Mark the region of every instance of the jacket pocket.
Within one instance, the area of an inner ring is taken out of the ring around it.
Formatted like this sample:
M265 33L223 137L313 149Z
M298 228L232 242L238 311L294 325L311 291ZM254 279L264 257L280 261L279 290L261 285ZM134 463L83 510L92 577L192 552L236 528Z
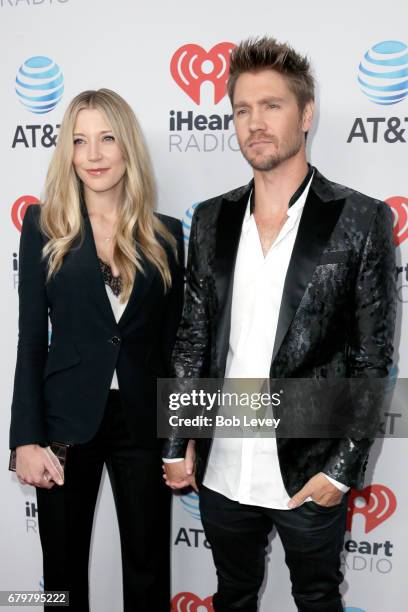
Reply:
M44 372L44 379L57 372L68 369L80 363L81 359L79 352L73 344L67 344L53 345L51 344Z

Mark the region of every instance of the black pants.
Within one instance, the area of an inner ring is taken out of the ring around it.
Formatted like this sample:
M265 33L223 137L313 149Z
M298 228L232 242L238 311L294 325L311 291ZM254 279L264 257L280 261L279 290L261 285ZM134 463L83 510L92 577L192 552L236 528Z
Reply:
M200 491L200 506L203 525L207 539L211 545L218 578L218 589L213 599L214 611L219 612L257 612L258 593L264 579L265 553L270 531L275 526L283 544L286 563L289 569L292 585L292 593L299 612L341 612L343 608L339 588L343 578L340 568L340 554L343 544L346 523L347 494L339 505L326 509L310 501L293 510L276 510L241 504L231 500L218 493L203 487Z
M43 554L45 590L66 590L70 592L70 610L77 612L88 612L88 561L94 513L104 462L106 464L114 496L120 532L122 558L124 605L124 612L142 612L146 611L168 612L170 608L169 561L170 517L170 493L162 482L160 453L158 449L137 448L130 440L124 413L121 406L119 392L111 390L102 423L95 438L88 443L74 446L68 451L64 485L59 488L56 484L51 490L37 489L39 529ZM122 607L118 601L117 611Z

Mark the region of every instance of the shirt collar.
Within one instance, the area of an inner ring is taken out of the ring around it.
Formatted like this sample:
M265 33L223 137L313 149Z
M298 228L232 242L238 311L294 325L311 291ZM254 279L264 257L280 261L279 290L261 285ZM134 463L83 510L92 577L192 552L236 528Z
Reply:
M288 217L299 214L303 208L309 191L311 181L314 174L314 168L308 163L308 172L298 188L289 200L288 209ZM255 199L255 190L254 186L250 193L243 223L243 228L246 226L252 217Z
M297 201L305 190L311 179L314 173L314 168L308 162L308 171L305 177L300 185L295 192L291 197L288 204L288 209ZM254 210L255 200L255 186L251 191L249 200L250 202L250 214L252 214Z

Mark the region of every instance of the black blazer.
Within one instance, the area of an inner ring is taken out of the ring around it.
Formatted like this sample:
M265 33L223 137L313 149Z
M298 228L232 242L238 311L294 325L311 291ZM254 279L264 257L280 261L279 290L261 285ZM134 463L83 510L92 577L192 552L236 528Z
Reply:
M172 279L172 288L165 294L160 274L152 264L143 258L144 274L137 272L127 307L117 324L106 291L100 269L90 221L84 208L84 240L71 249L64 259L61 269L50 281L46 283L46 262L41 258L45 239L39 228L40 206L28 207L24 220L20 244L19 289L19 335L11 418L10 447L32 443L46 444L52 441L83 444L94 436L102 419L113 374L116 368L121 395L128 419L129 429L135 441L147 447L156 445L156 377L168 375L171 352L181 314L183 295L183 235L180 221L168 216L157 215L176 238L178 247L178 262L169 246L163 240L168 256ZM51 342L48 349L48 315L52 326Z
M284 286L270 371L271 378L331 378L386 377L392 361L396 304L395 285L395 252L392 229L392 213L386 204L328 180L315 170L301 219ZM173 369L177 377L224 377L229 343L233 278L236 255L244 216L253 182L248 185L202 203L196 208L191 229L184 312L175 347ZM348 486L361 486L371 440L337 439L277 438L277 443L279 460L284 483L289 494L293 495L314 475L321 471ZM198 482L203 476L210 446L210 440L197 439L197 468ZM182 456L186 444L174 434L164 448L164 457Z

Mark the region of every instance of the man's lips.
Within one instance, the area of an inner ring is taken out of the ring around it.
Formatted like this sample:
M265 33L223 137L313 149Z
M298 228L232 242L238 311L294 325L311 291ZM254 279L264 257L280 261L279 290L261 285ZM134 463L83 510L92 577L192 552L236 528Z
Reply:
M269 144L273 144L273 142L272 140L264 139L257 139L259 140L250 141L248 144L248 146L252 147L253 146L264 145Z
M99 176L105 173L110 169L108 168L97 168L95 169L87 169L86 172L91 175L94 176Z

